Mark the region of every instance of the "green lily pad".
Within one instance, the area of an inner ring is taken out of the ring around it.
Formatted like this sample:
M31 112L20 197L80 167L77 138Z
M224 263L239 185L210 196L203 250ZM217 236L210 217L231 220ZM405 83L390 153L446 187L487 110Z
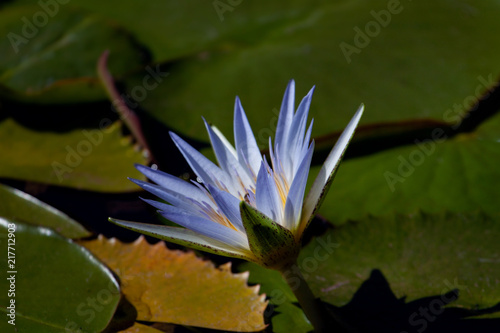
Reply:
M96 75L96 65L100 55L106 50L110 50L110 70L115 76L119 77L135 69L143 67L143 51L134 40L131 35L115 24L85 11L74 10L67 6L60 5L57 1L42 2L40 6L13 6L0 11L0 33L7 38L0 39L0 48L2 55L0 62L0 95L5 98L40 103L64 103L101 100L107 98Z
M298 302L292 291L286 284L278 271L268 269L253 263L248 263L239 264L238 271L250 271L249 282L259 284L261 292L265 293L269 300L270 304L264 313L265 317L272 317L273 332L310 332L313 328L309 321L302 310L294 304Z
M444 213L436 214L417 213L409 215L385 216L379 218L367 217L328 232L306 246L298 262L315 294L324 300L339 306L346 304L363 281L368 278L372 269L380 269L385 276L397 297L407 296L407 302L426 296L441 294L454 288L460 289L460 297L452 304L467 307L488 307L500 302L500 290L496 287L499 282L496 277L500 276L500 252L498 246L500 231L499 216L490 217L481 213L461 214Z
M302 310L296 306L290 303L284 303L276 308L276 314L272 320L273 328L273 332L278 333L286 333L290 332L299 333L303 332L304 333L313 331L313 326L312 326Z
M174 1L153 0L143 3L139 6L132 2L88 0L71 0L71 6L77 6L112 19L128 29L151 50L155 60L160 62L173 60L198 53L234 37L250 41L257 40L260 36L252 30L259 31L284 23L291 19L300 17L302 12L319 3L317 0L306 3L295 0L287 2L286 8L280 1L268 3L264 6L261 4L243 1L218 1L208 2L196 0L186 0L181 3ZM30 0L17 0L10 6L16 6L20 4L31 4ZM67 10L68 6L59 6L61 11ZM148 18L138 21L137 17Z
M133 191L137 190L136 186L126 179L130 177L141 179L145 178L133 167L134 163L146 164L146 160L139 150L134 149L130 139L122 136L121 131L121 123L117 122L108 127L100 129L79 129L64 133L40 132L23 127L10 118L0 123L0 149L3 161L0 165L0 177L40 182L48 184L102 192L112 192Z
M215 1L209 3L193 0L180 3L173 1L151 1L140 6L117 1L73 0L70 6L59 5L60 12L54 19L70 14L73 5L116 21L131 31L153 52L155 61L166 63L170 76L140 100L141 105L170 128L197 139L207 140L200 115L212 122L228 135L232 132L232 108L235 95L240 95L260 145L265 146L269 135L274 133L279 107L286 81L296 78L298 99L314 85L318 85L310 112L316 120L313 137L341 130L361 102L365 103L367 108L362 124L415 119L429 119L454 123L474 100L492 86L500 71L500 65L496 59L500 49L495 31L500 30L500 23L497 19L500 5L492 0L477 2L469 0L458 3L441 0L431 3L403 2L388 8L388 1L354 2L350 1L322 2L279 1L263 5L258 3ZM124 79L128 87L141 86L147 72L125 77L115 70L115 75ZM5 12L19 11L18 5L29 1L19 0L3 7ZM347 44L357 51L351 54L346 49ZM122 60L110 58L110 66ZM17 25L21 16L16 13L14 21ZM455 103L462 111L453 111ZM103 34L99 41L110 37Z
M492 218L482 214L453 214L449 213L435 214L416 213L418 214L378 217L366 217L356 222L350 222L328 232L309 243L302 251L298 260L298 266L304 275L315 295L325 301L338 306L346 305L374 269L379 269L387 279L394 294L399 298L406 296L406 303L433 295L440 295L455 289L459 289L459 296L451 305L466 308L483 308L493 306L500 302L500 292L498 287L500 272L500 255L498 244L500 233L499 217ZM306 325L308 321L302 320L293 304L293 299L287 296L291 291L280 275L273 271L264 269L253 263L244 263L237 269L250 271L249 282L261 284L261 288L270 298L270 303L278 306L273 313L273 329L285 331L288 323L293 319L300 322L296 325ZM489 315L500 319L500 313ZM377 300L371 300L370 304L377 304Z
M301 99L313 85L317 86L311 107L311 114L316 120L312 136L318 136L342 130L361 102L366 104L366 109L361 124L420 119L430 119L454 124L474 101L491 87L500 73L500 65L496 59L500 49L496 41L496 33L500 28L496 13L500 13L500 5L494 1L456 3L442 0L431 3L413 2L401 3L401 13L391 15L391 22L372 37L348 63L340 47L343 42L355 45L356 27L363 29L367 23L376 21L371 11L387 11L387 1L355 2L326 2L300 11L285 20L280 19L297 8L283 4L274 14L275 24L256 27L249 23L245 34L238 31L201 52L167 64L171 77L150 93L141 105L157 118L176 131L197 139L206 140L201 114L230 138L232 131L232 112L235 95L239 95L261 146L266 147L268 136L273 134L276 127L277 115L287 81L293 77L297 83L297 99ZM232 14L240 20L252 21L254 12L247 6L241 5ZM127 79L127 85L132 86L139 84L144 75ZM460 110L453 111L456 103Z
M1 218L0 223L0 244L6 251L0 262L10 280L2 279L0 286L4 291L0 297L2 306L0 310L4 317L0 324L0 331L11 332L14 326L20 332L64 332L81 330L83 332L100 332L105 328L112 317L120 298L120 293L118 283L109 270L85 249L46 228L30 226ZM9 316L13 310L8 308L11 304L15 305L15 317ZM8 245L11 253L12 259L8 259L7 252ZM11 324L7 321L16 319ZM11 228L15 225L15 232ZM15 239L15 244L10 239Z
M393 212L410 213L420 210L428 212L440 212L447 210L454 212L468 212L483 211L489 214L497 214L500 201L500 189L493 184L500 176L498 165L500 158L500 115L496 115L472 133L462 134L445 141L440 128L436 128L434 137L410 146L399 147L372 155L343 162L319 212L323 216L335 224L343 223L348 219L358 220L368 214L377 215ZM320 168L313 168L309 179L314 179L314 175Z
M25 223L47 227L56 231L64 237L73 238L82 238L92 235L83 226L60 211L30 195L17 189L4 185L0 184L0 216Z

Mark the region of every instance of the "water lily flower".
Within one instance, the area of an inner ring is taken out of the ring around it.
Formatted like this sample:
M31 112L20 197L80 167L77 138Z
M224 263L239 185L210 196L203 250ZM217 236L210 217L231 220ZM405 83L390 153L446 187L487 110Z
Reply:
M109 219L114 223L129 229L182 245L204 251L255 262L266 267L280 270L295 262L298 255L303 234L326 193L343 155L354 133L364 109L361 105L328 156L306 197L305 191L314 145L311 134L313 120L307 127L308 113L314 88L304 97L295 112L295 82L291 80L285 92L278 120L274 144L269 138L269 159L262 155L240 101L236 98L234 110L234 148L218 129L204 122L219 165L215 164L174 133L170 133L172 139L196 175L199 180L189 182L163 172L139 164L136 168L155 184L133 179L134 183L168 203L147 199L143 200L156 208L163 217L176 223L181 227L148 224Z

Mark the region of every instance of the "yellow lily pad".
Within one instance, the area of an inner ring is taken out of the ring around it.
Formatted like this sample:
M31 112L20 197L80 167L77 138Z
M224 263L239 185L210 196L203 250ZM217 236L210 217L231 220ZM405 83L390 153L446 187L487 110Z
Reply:
M163 331L158 330L153 327L152 327L142 324L136 322L133 326L130 327L125 330L118 332L121 333L160 333Z
M165 322L190 326L196 326L214 329L247 332L265 329L263 313L267 305L264 295L259 295L259 286L250 287L247 285L248 273L232 274L229 263L216 267L212 262L200 259L194 253L168 249L162 241L152 246L141 236L134 243L126 244L116 239L109 239L99 236L97 240L80 242L105 263L120 277L123 293L138 311L137 321Z
M117 121L101 128L87 129L76 129L66 133L41 132L23 126L10 117L0 122L0 151L2 155L2 162L0 166L0 177L20 180L24 180L65 187L102 192L127 192L137 190L137 186L126 179L127 176L145 178L133 168L134 163L146 164L146 159L140 151L136 149L129 138L123 136L121 132L122 123Z

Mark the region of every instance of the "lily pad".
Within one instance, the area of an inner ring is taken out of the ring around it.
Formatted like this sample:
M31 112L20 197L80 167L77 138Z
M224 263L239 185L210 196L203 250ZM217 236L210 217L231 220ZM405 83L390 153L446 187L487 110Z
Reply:
M498 246L500 231L499 216L491 217L481 213L462 214L444 213L437 214L417 213L415 214L364 218L328 232L307 245L300 255L299 263L315 294L324 300L339 306L347 303L363 281L369 277L372 269L380 269L385 276L397 297L407 296L408 302L424 296L436 295L456 288L460 289L460 296L453 304L465 307L485 307L492 306L500 302L500 289L498 288L500 272L500 250Z
M13 327L22 332L64 332L80 330L84 332L101 332L107 325L112 317L120 298L119 286L111 272L85 249L49 229L25 225L12 220L0 218L0 244L6 251L0 262L10 280L2 279L0 286L5 292L0 295L1 306L0 310L3 314L4 320L0 321L0 331L11 332ZM15 305L15 317L9 316L13 310L6 307L11 304ZM14 319L15 327L6 320ZM9 256L9 260L6 252L9 245Z
M235 95L240 95L260 145L266 146L268 136L274 133L280 101L287 81L294 77L298 85L298 98L304 95L311 86L317 85L311 113L317 119L312 136L323 135L341 130L361 102L366 103L367 109L362 124L430 118L436 121L454 122L461 114L443 115L456 104L464 110L491 87L500 73L500 65L496 59L500 50L495 33L500 27L497 17L500 5L492 0L477 2L469 0L458 3L442 0L431 3L414 2L360 1L321 2L279 1L264 5L240 1L225 1L201 2L193 0L180 3L173 1L151 1L140 6L117 1L73 0L70 5L58 6L59 12L43 30L55 29L56 19L66 17L75 5L101 16L115 20L131 31L153 51L156 62L166 64L170 77L140 100L141 106L172 129L190 137L207 141L201 115L218 126L226 135L232 132L232 107ZM25 0L19 0L3 7L6 14L17 26L22 13L19 4L30 3ZM141 86L147 72L129 76L115 69L114 76L125 80L128 87ZM125 60L110 58L110 66L122 66ZM115 40L105 32L96 41ZM53 61L61 61L63 55L58 55ZM81 91L65 92L69 96Z
M219 1L207 2L196 0L186 0L181 3L174 1L152 0L144 3L139 6L133 2L127 3L116 0L105 1L93 0L71 0L71 6L77 6L109 18L119 23L130 31L151 50L155 60L160 62L173 60L199 53L204 50L235 36L249 41L258 39L259 35L248 30L250 26L258 32L300 16L309 7L322 3L316 0L306 3L296 0L287 2L288 6L284 7L283 3L279 1L268 3L263 7L262 4L243 1ZM30 0L16 0L10 6L16 6L20 4L31 4ZM60 10L67 10L68 6L60 6ZM148 18L138 21L137 17ZM119 6L121 10L115 10Z
M159 333L163 332L152 327L142 324L136 322L133 326L125 330L119 332L122 333Z
M454 212L472 212L483 211L489 214L498 214L500 201L500 189L493 184L500 176L498 165L500 158L500 115L496 115L478 128L475 132L462 134L448 140L440 127L433 130L436 135L413 145L396 148L365 157L346 161L341 165L333 184L319 212L323 217L336 224L340 224L349 219L358 220L368 214L377 215L393 212L404 213L412 213L420 210L437 213L446 210ZM314 168L310 176L311 180L320 168Z
M264 314L266 318L271 319L273 332L304 332L308 332L313 330L312 326L302 310L296 305L298 301L292 291L285 282L278 271L268 269L253 263L243 263L238 266L238 270L243 271L250 271L249 282L261 285L261 291L265 293L269 299L270 304Z
M157 322L162 322L224 330L246 332L258 331L264 328L263 313L267 303L263 300L265 296L258 296L259 287L247 287L248 273L232 274L229 264L215 268L211 262L199 259L191 252L174 251L167 249L163 241L151 246L142 236L133 244L125 244L115 239L108 240L100 236L97 240L80 242L117 273L121 280L123 293L137 310L137 320Z
M92 235L83 226L60 211L30 195L17 189L4 185L0 184L0 216L9 219L35 225L47 227L56 231L63 236L70 238L82 238Z
M392 290L397 298L407 297L403 302L422 301L428 306L431 299L425 299L432 295L441 295L456 289L453 305L464 309L469 308L473 309L491 307L500 303L499 279L500 273L500 253L497 245L500 234L500 226L498 216L494 218L481 214L454 214L450 213L434 214L417 213L410 215L385 215L381 217L366 217L355 222L350 222L332 230L316 238L303 249L298 260L298 265L316 296L329 303L341 307L349 303L364 281L368 279L374 269L380 270L385 276ZM250 263L243 263L238 269L250 271L249 282L260 283L263 289L270 297L270 303L279 305L273 313L273 328L284 332L292 317L299 321L297 309L293 307L292 298L283 296L289 294L289 288L279 274ZM365 306L384 306L383 300L371 299ZM391 318L395 321L402 319L408 324L408 315L404 318ZM489 317L500 318L500 313L496 312ZM304 320L300 320L302 326L308 323Z
M132 166L136 163L145 164L146 160L139 150L134 149L130 139L121 135L121 123L117 122L101 129L79 129L64 133L41 132L23 127L10 118L0 122L0 150L2 154L3 161L0 166L0 177L40 182L47 184L104 192L116 192L137 190L136 186L127 180L127 176L145 178Z
M245 32L238 31L191 56L168 63L170 78L149 94L140 105L177 132L201 140L207 140L200 116L202 115L230 137L232 130L232 112L235 95L240 97L261 146L266 147L268 137L274 133L283 92L288 80L294 78L297 83L297 99L301 99L313 85L317 86L311 107L311 116L316 119L313 136L323 135L343 129L361 102L367 106L361 124L421 119L429 119L454 123L468 107L493 85L500 72L497 56L500 52L495 31L500 29L496 13L500 12L500 5L494 1L456 3L442 0L431 3L415 2L401 2L396 14L389 14L390 23L383 27L376 20L373 13L387 12L388 1L324 2L306 9L287 4L274 8L274 17L263 15L262 21L273 20L275 24L256 26L249 23ZM370 25L379 27L377 34L365 35L367 39L348 63L340 46L343 42L356 46L357 32ZM235 22L254 22L251 6L242 5L234 10ZM126 80L129 87L138 84L144 75ZM459 105L461 112L453 111L455 103Z
M290 303L284 303L276 308L276 314L272 320L273 328L273 332L278 333L286 333L290 332L299 333L303 332L304 333L313 331L313 326L312 326L302 310L296 306Z
M100 55L106 50L110 50L110 69L114 76L119 77L135 69L143 68L144 52L131 35L117 25L98 16L57 3L59 2L41 1L38 6L14 6L3 9L0 13L1 28L0 33L7 38L0 39L0 48L2 55L0 62L0 95L5 98L40 103L64 103L102 100L107 98L96 75L96 65Z

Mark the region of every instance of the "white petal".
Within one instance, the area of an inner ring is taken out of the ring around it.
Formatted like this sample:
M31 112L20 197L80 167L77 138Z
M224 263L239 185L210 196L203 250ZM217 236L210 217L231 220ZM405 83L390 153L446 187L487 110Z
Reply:
M226 147L237 160L237 153L235 149L232 145L223 134L217 127L212 125L211 127L212 129L217 135Z
M110 221L120 226L161 239L163 239L171 242L196 248L200 250L242 258L247 260L253 257L253 254L248 250L244 250L230 246L229 245L208 237L196 233L188 229L177 227L173 227L134 222L112 219Z
M253 174L257 174L262 160L262 156L258 147L253 133L249 124L248 120L242 107L239 98L237 97L235 102L234 119L234 130L236 150L238 154L238 158L241 163L248 163L249 168L253 171Z
M303 204L304 194L307 182L312 156L314 149L314 142L312 142L308 150L306 155L300 164L289 190L285 206L285 227L287 228L295 234L300 222L301 213Z
M337 169L343 155L353 135L363 113L364 105L361 105L339 138L334 147L328 156L312 186L305 200L299 229L299 233L302 233L311 219L318 207L325 193L325 188L331 181Z

